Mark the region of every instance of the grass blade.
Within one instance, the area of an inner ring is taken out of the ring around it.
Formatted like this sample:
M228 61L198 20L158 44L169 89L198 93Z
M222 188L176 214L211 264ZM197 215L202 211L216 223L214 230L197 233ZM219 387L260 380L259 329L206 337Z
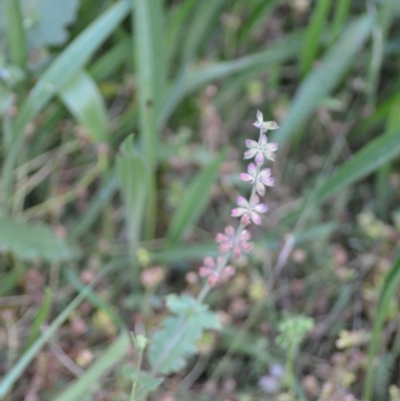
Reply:
M291 36L269 49L265 51L241 58L236 60L221 62L214 65L189 74L184 73L175 83L168 96L164 105L160 118L159 125L163 125L186 95L216 80L226 78L232 75L250 70L256 73L256 69L262 71L266 69L283 63L297 54L301 47L302 39L302 35L297 33L295 36Z
M20 2L15 0L5 0L4 3L6 26L6 30L11 59L11 62L24 70L27 58L27 48L25 32L23 25L23 18L20 7Z
M387 0L382 3L381 9L378 13L375 25L373 29L372 40L371 60L369 64L367 79L367 99L370 105L375 106L376 100L376 92L379 81L379 77L384 55L384 49L388 35L388 31L393 20L396 15L396 10L397 6L396 1L391 0Z
M44 293L45 293L44 299L42 304L33 322L31 330L28 338L24 346L24 352L30 347L40 334L40 328L43 323L47 318L51 307L52 293L50 289L46 288Z
M186 194L178 207L176 212L171 221L167 235L167 239L170 245L177 243L202 212L208 200L211 187L214 183L220 166L225 156L225 152L221 152L208 166L198 173L186 190Z
M166 74L163 46L163 37L162 32L159 26L162 12L161 4L160 0L153 1L141 0L136 0L133 14L135 57L137 73L139 113L139 122L141 139L143 143L144 157L147 173L147 206L146 215L147 221L145 233L145 237L148 239L152 238L155 228L156 215L155 194L155 180L154 171L156 162L155 157L155 152L158 140L158 135L156 123L158 114L160 110L163 93Z
M55 401L60 401L81 400L89 393L91 393L97 389L96 383L101 384L101 375L126 356L130 346L130 339L127 332L123 332L119 337L115 339L112 343L84 374L75 381L61 394L55 398Z
M148 172L143 157L133 149L133 137L131 134L123 143L120 149L120 153L117 157L116 164L116 172L120 185L120 190L123 196L124 200L127 217L129 234L129 238L132 254L135 255L140 239L145 208L146 194L146 175ZM139 278L136 275L135 279Z
M300 55L300 68L302 75L306 75L310 70L314 61L316 58L320 41L321 36L327 17L331 4L331 0L319 0L317 2L307 29L304 42L302 51Z
M50 340L56 331L67 319L72 312L86 297L88 293L87 288L91 288L110 271L113 265L109 263L96 277L94 281L79 293L57 317L51 324L48 329L44 332L42 334L22 356L12 368L3 378L0 384L0 399L2 399L11 389L13 385L21 376L30 363L35 357L46 343Z
M109 77L116 72L116 71L121 64L129 58L132 45L130 38L120 41L114 45L111 49L92 64L88 71L95 81L99 82Z
M381 136L370 142L355 154L351 158L351 159L342 165L337 172L327 179L317 192L315 199L317 202L321 202L339 191L363 178L400 154L400 130L397 126L396 129L389 132Z
M238 43L252 42L252 38L250 36L251 32L260 24L263 23L270 13L279 2L279 0L265 0L253 6L250 14L243 23L240 28L237 35L238 37Z
M88 131L89 135L94 142L107 142L107 114L105 104L95 82L86 72L79 70L67 81L59 88L58 92L61 100L78 122Z
M342 78L345 71L349 68L356 57L359 50L368 37L371 31L373 23L373 19L369 16L362 16L354 22L345 30L336 43L323 58L321 65L318 69L310 72L302 83L295 96L289 109L286 117L280 129L270 136L274 140L281 143L287 140L299 130L324 98L330 94L337 86Z
M373 328L372 338L369 347L368 366L367 364L366 378L364 384L363 400L368 401L372 399L374 380L374 375L375 369L374 359L377 353L383 327L389 308L389 304L398 289L400 285L400 257L398 257L386 277L380 294L380 298Z
M335 40L339 34L346 22L350 10L351 0L338 0L335 5L333 20L331 28L331 35L330 33L331 40Z
M184 41L182 55L182 68L184 68L195 56L201 45L205 43L205 39L212 24L220 14L220 9L227 0L205 0L196 6L197 7L194 19L190 23L190 28L186 34L186 40Z

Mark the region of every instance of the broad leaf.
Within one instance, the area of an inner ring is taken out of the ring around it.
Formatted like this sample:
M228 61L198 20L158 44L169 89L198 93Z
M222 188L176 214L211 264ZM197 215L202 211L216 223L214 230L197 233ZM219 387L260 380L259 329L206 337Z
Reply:
M207 305L198 303L195 299L187 295L183 295L179 297L175 295L170 295L167 299L167 307L175 314L164 319L161 329L156 332L153 337L149 347L148 359L154 371L164 374L168 374L176 372L185 367L187 358L195 354L197 350L196 343L201 337L205 329L220 329L220 325L217 315L209 310Z
M9 218L3 217L0 220L0 253L12 253L19 258L23 260L43 259L49 261L58 261L70 259L75 256L77 252L63 241L54 236L50 229L43 225L36 225L19 222Z
M36 48L46 46L59 46L63 44L67 41L69 34L66 28L75 20L77 13L79 4L79 0L21 0L25 21L29 21L26 27L26 32L29 44L31 48Z
M164 380L163 378L157 378L153 377L148 373L144 371L139 371L138 374L134 373L133 378L133 380L136 380L138 385L138 389L136 394L137 398L145 395L157 389Z

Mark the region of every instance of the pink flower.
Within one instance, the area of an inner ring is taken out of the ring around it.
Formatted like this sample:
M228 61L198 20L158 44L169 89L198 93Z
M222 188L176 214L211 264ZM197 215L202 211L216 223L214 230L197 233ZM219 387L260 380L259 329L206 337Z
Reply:
M237 199L238 206L240 207L232 209L231 215L234 217L241 217L241 223L246 226L250 223L250 220L257 225L261 224L261 217L258 213L265 213L268 209L266 204L259 203L259 198L256 194L250 204L244 197L239 196Z
M252 243L246 242L251 238L250 234L247 230L243 230L235 242L235 232L233 227L229 225L224 230L225 234L218 233L216 237L216 242L220 244L219 247L221 253L224 253L228 251L233 248L234 257L238 258L241 254L241 252L247 253L251 251L252 247Z
M260 137L259 143L253 140L247 139L246 142L246 146L250 149L245 152L244 157L245 159L249 159L255 157L255 160L258 165L262 165L264 162L264 157L274 162L275 156L274 152L278 149L278 143L268 143L267 137L264 133Z
M203 261L204 266L201 266L199 270L199 275L202 277L207 277L207 282L210 287L214 287L218 282L225 282L229 278L235 273L235 269L231 266L225 266L219 274L216 270L218 266L222 261L222 257L218 257L216 262L211 256L206 256Z
M274 186L274 178L271 177L271 169L267 168L260 171L256 178L257 168L253 163L250 163L248 167L248 173L241 173L240 178L244 181L250 182L252 184L256 183L256 191L260 196L264 196L265 192L265 186Z
M253 125L262 130L263 133L267 132L268 129L273 130L278 129L279 127L276 123L275 121L271 121L265 122L263 120L263 115L258 109L257 114L257 120Z

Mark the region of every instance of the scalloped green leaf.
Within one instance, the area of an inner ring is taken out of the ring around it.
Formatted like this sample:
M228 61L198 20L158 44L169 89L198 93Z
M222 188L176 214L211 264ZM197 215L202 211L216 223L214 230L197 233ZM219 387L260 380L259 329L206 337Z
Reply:
M161 329L156 332L153 337L149 347L148 359L153 370L163 374L169 374L178 371L186 366L187 358L193 355L197 352L196 343L202 336L204 331L208 329L220 329L220 323L216 314L208 309L207 305L198 303L195 299L187 295L178 296L173 294L167 297L167 307L175 314L164 319Z
M62 240L56 237L49 227L42 225L36 225L19 222L10 218L0 217L0 253L12 253L20 259L27 260L42 259L48 261L59 261L71 259L77 255L77 250Z
M67 27L75 21L79 5L80 0L21 0L22 8L24 16L28 41L31 48L36 48L44 46L58 46L62 45L67 41L69 34Z

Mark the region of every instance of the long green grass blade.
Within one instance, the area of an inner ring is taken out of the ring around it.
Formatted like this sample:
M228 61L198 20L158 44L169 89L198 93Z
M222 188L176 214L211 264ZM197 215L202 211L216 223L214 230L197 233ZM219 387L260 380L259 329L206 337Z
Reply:
M344 74L355 59L359 50L370 34L373 23L373 19L367 15L358 19L349 26L342 34L336 43L323 58L319 68L310 72L300 86L292 102L285 119L279 130L276 131L270 138L281 143L287 140L299 131L323 99L329 95L338 85Z
M145 237L149 239L153 237L156 218L155 195L155 177L154 172L156 163L155 154L158 140L157 119L160 110L166 74L163 46L163 36L159 26L161 17L161 1L136 0L133 16L134 33L135 59L137 74L137 86L138 92L139 114L140 137L142 141L147 174L147 204Z
M249 15L243 22L237 34L238 38L238 43L251 43L252 41L251 33L260 25L263 23L270 13L279 2L279 0L265 0L258 3L251 7L251 11Z
M391 167L391 163L389 162L381 166L377 173L376 180L376 207L379 217L386 220L388 216L388 202L390 195L390 187L388 184L390 177ZM398 127L400 127L400 101L396 102L389 113L387 120L386 128L385 132L389 133L393 133L394 135L398 135Z
M380 294L380 298L377 311L375 318L371 342L369 346L368 361L366 376L364 383L364 387L363 400L370 401L373 395L374 378L374 374L376 367L374 359L378 351L381 336L385 320L388 313L390 301L398 290L400 285L400 257L398 257L386 277Z
M95 142L108 142L107 133L107 113L104 101L101 94L98 89L96 84L89 74L84 71L79 70L67 81L62 84L58 91L60 99L73 115L76 119L87 131L91 139Z
M347 20L350 9L351 4L351 0L339 0L335 3L333 20L331 28L331 40L335 40L341 31Z
M321 202L346 187L358 181L377 169L384 164L388 162L400 154L400 130L397 126L395 129L381 136L370 142L355 154L345 163L340 167L338 171L328 178L320 188L315 196L316 202Z
M327 17L331 4L331 0L317 0L316 5L311 17L306 33L302 51L300 57L300 67L302 75L306 75L311 69L312 65L316 58L321 37Z
M171 221L167 235L168 244L174 244L178 242L199 216L203 210L209 198L209 194L211 187L214 183L220 166L225 156L225 152L221 152L213 161L196 176L188 187L185 195L178 207L176 212Z
M177 4L173 10L169 13L171 14L168 19L168 26L166 40L168 55L169 65L171 68L171 63L180 48L181 44L182 36L185 32L188 24L188 19L192 13L193 9L198 2L197 0L186 0L180 4Z
M15 0L4 0L4 8L6 24L6 30L11 59L11 62L24 70L27 58L27 48L25 32L23 26L23 18L20 6L20 2Z
M201 45L205 43L205 39L214 22L215 22L220 14L221 8L226 1L227 0L204 0L200 3L198 3L194 18L189 24L189 28L185 36L185 39L182 48L182 67L186 66L193 59L200 49Z
M116 173L120 186L120 190L123 196L127 218L131 251L133 255L136 253L141 236L144 214L146 207L146 194L147 184L146 179L147 175L146 166L144 159L133 147L133 136L129 136L123 143L120 149L120 153L117 157L116 164ZM138 270L135 278L137 279Z
M396 9L398 6L394 0L385 0L381 6L381 8L377 14L376 22L373 29L372 40L371 59L369 65L367 77L367 100L371 106L375 106L377 87L379 80L380 72L384 56L384 49L387 39L388 31L393 20L396 15Z
M92 393L100 387L101 387L101 376L109 369L125 357L126 357L130 344L129 334L127 332L123 332L119 337L114 340L111 344L85 373L70 385L68 387L65 391L55 398L54 401L60 401L83 400L86 395Z
M255 74L258 71L264 71L274 66L279 65L285 62L296 55L300 50L303 38L302 33L298 33L289 37L265 51L230 61L220 62L190 74L185 72L175 83L171 89L165 103L160 117L159 124L163 125L174 111L183 98L190 93L216 80L226 78L234 74L252 70Z
M48 316L51 307L52 293L50 289L46 288L43 302L32 324L29 336L24 346L24 352L29 348L40 334L40 330L41 326Z
M361 137L367 134L370 130L374 128L381 123L383 123L388 114L392 109L400 100L400 93L395 93L383 101L382 101L376 109L373 114L363 119L357 127L349 134L349 138L353 139Z
M93 79L98 82L108 78L115 73L119 66L125 62L130 56L130 52L132 47L132 43L129 37L127 39L117 42L112 48L93 63L88 70Z

